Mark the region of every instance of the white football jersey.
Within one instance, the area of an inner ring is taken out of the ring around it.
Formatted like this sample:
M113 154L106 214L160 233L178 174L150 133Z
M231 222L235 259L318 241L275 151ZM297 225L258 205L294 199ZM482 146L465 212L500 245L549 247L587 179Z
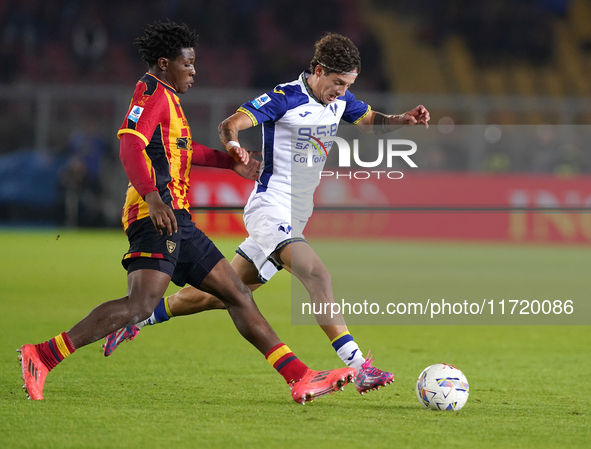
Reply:
M323 168L337 132L340 120L356 124L368 114L371 108L364 102L356 100L354 95L348 91L332 103L324 104L314 94L307 81L310 72L305 72L295 81L279 85L274 89L241 106L238 111L247 114L255 126L262 123L262 151L263 157L260 176L245 208L246 212L255 197L263 195L269 200L291 209L292 217L305 222L311 216L313 209L313 194L320 181L320 172Z

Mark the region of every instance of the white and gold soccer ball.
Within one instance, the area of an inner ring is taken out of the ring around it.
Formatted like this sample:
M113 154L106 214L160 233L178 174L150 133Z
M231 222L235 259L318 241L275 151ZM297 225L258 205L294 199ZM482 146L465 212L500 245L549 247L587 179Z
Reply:
M461 409L465 404L469 396L469 384L464 374L457 368L451 365L442 363L432 365L424 369L418 378L416 385L416 391L417 397L421 405L426 409L456 411Z

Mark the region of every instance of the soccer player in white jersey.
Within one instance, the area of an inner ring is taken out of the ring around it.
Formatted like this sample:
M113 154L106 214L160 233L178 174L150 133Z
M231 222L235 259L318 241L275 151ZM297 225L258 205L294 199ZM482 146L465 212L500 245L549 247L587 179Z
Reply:
M235 159L244 162L248 160L248 152L239 145L238 132L262 123L263 141L261 171L244 211L244 222L249 235L239 247L231 265L245 284L253 291L269 280L279 269L284 268L301 281L314 304L334 303L330 275L321 260L304 238L303 231L313 209L312 197L326 158L317 158L311 170L301 170L292 163L297 150L293 144L293 138L310 138L309 132L322 135L324 142L336 133L340 120L360 126L362 131L377 134L390 132L404 125L424 124L428 128L429 112L421 105L400 115L387 115L372 110L369 105L356 99L349 89L359 74L361 68L359 51L350 39L331 32L316 43L310 69L293 82L279 85L272 90L242 105L235 113L220 124L219 131L221 142ZM364 358L359 347L349 332L342 314L330 320L322 316L315 317L337 353L345 364L356 369L355 386L361 394L388 384L394 380L393 374L373 367L371 355ZM137 325L124 328L108 336L104 348L104 355L109 356L122 341L133 339L144 325L163 322L174 316L188 315L207 310L225 308L220 300L188 285L175 294L163 299L149 319ZM330 145L324 145L329 152Z

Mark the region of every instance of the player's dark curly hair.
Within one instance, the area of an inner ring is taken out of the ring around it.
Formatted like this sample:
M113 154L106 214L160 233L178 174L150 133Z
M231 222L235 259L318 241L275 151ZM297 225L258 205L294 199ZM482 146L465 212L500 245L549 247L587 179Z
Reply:
M180 25L168 20L165 22L159 22L146 26L143 36L135 39L134 43L138 48L142 59L150 66L155 65L160 57L164 57L173 60L182 54L182 49L195 47L197 45L198 35L185 24Z
M336 33L329 33L315 43L315 52L310 64L310 71L313 73L317 64L323 65L326 74L337 73L354 72L356 68L358 74L361 69L361 60L359 51L352 41L346 37Z

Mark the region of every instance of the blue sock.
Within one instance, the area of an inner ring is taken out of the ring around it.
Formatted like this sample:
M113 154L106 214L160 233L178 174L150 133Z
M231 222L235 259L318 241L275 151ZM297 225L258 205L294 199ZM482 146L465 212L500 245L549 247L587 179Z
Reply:
M169 320L170 316L167 311L168 306L167 302L167 298L162 298L159 303L155 309L151 318L156 322L151 324L161 323Z

